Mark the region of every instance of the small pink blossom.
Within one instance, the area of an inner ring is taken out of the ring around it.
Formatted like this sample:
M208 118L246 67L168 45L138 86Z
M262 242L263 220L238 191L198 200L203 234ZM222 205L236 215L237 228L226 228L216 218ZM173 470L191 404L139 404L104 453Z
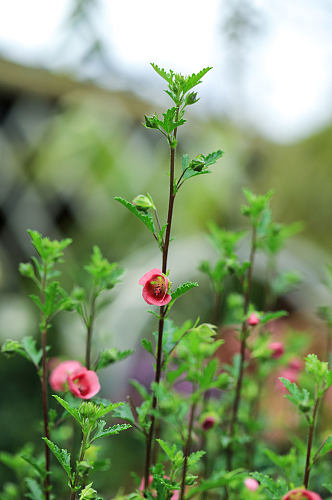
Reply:
M272 352L272 358L277 359L283 355L285 350L284 348L284 344L281 342L271 342L268 346L268 347Z
M260 320L258 316L254 311L253 313L251 313L248 319L248 324L251 326L256 326L260 321Z
M169 281L167 277L162 273L160 269L155 268L148 272L139 280L139 284L143 286L142 294L144 299L148 304L162 306L168 304L171 300L171 296L167 293L169 286Z
M100 385L98 377L96 373L92 370L88 370L84 367L79 368L69 375L67 375L67 379L70 391L76 396L82 399L89 399L98 393L100 389Z
M201 425L202 429L206 431L210 429L215 425L216 421L214 417L212 416L206 416L203 421Z
M287 389L279 378L281 377L287 379L292 383L294 383L298 381L298 371L295 370L290 368L285 368L279 372L279 375L276 384L277 390L278 388L281 392L286 393Z
M249 477L247 477L244 481L245 487L250 490L252 491L256 491L259 487L259 485L258 481L253 478Z
M298 358L294 358L289 362L288 367L298 372L302 370L303 364L302 360Z
M304 489L300 488L288 492L282 499L283 500L322 500L322 498L317 493Z
M49 380L50 385L54 391L59 391L64 392L66 389L67 376L71 374L76 370L83 367L81 363L77 361L73 360L68 360L58 364L52 371Z

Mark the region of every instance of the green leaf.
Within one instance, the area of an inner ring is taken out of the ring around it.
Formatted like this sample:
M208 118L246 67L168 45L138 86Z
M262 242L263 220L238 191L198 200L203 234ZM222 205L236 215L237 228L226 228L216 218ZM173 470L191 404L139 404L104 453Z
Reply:
M115 197L114 199L119 202L140 219L147 228L148 228L154 235L155 231L153 220L151 215L149 214L145 214L139 211L134 205L123 198L121 197Z
M22 341L21 342L24 349L31 361L38 367L40 361L42 357L42 350L36 348L36 341L34 338L30 337L23 337Z
M216 163L216 161L222 157L224 153L222 150L217 150L217 151L210 153L207 155L202 155L203 159L204 159L205 167L208 167Z
M196 74L194 72L191 76L185 77L185 82L181 85L181 89L184 94L188 92L190 90L197 85L201 83L201 80L206 73L212 69L212 67L208 67L204 68Z
M286 311L277 311L275 312L270 312L266 313L261 317L260 318L260 323L258 324L262 325L279 318L283 317L288 316L288 312Z
M185 282L174 290L175 291L171 292L172 299L169 306L170 308L176 300L181 296L193 288L197 287L199 286L197 282Z
M44 500L44 494L40 486L35 479L29 478L29 477L25 479L28 489L29 487L29 492L25 494L25 497L30 499L31 500Z
M153 69L165 80L169 83L171 82L172 77L172 73L168 73L165 69L161 68L156 64L154 63L150 63Z
M98 421L97 428L96 432L95 433L91 440L91 442L92 442L99 438L108 436L112 435L116 435L123 431L132 427L130 424L117 424L113 426L106 429L104 429L106 422L102 420Z
M313 401L310 399L310 395L308 391L304 388L300 389L296 383L291 383L288 379L281 377L279 378L289 392L290 394L286 395L287 398L295 404L302 413L307 413L313 405Z
M207 452L203 450L199 450L190 454L188 458L188 466L190 467L196 464L206 453Z
M114 410L113 416L117 418L121 418L133 424L135 423L135 419L134 417L129 403L125 402L121 406Z
M41 438L45 441L52 452L55 456L66 473L69 479L70 481L72 477L72 475L70 461L71 457L69 452L65 449L61 449L54 443L45 437Z
M317 453L316 459L315 461L319 459L328 453L332 450L332 435L331 435L327 437L327 438L324 442L324 443L320 449Z
M94 279L95 285L103 290L109 290L113 288L119 282L122 275L124 271L117 263L111 263L103 256L99 247L95 245L88 265L84 266L84 268Z
M76 421L81 425L81 421L80 414L78 409L71 405L60 397L56 395L53 395L53 396L65 409L69 414L73 416Z
M151 340L148 340L144 338L142 338L141 341L142 347L148 352L154 356L153 348Z
M40 477L44 479L46 475L46 471L43 463L42 461L35 458L29 454L22 454L21 457L24 460L32 466Z
M28 360L31 361L31 360L25 351L19 341L9 339L5 341L1 348L1 352L6 356L10 357L14 354L18 354Z
M134 352L131 350L119 351L115 348L111 348L101 352L97 363L96 370L97 371L106 367L114 363L122 360L126 358L132 354Z

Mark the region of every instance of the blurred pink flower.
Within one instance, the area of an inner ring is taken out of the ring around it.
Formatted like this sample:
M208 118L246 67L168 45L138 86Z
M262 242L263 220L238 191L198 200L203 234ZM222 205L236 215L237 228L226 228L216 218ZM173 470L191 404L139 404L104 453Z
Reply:
M202 429L206 431L207 430L211 429L215 424L216 422L214 417L212 416L206 416L201 425Z
M100 385L98 377L96 373L92 370L88 370L84 367L79 368L69 375L67 375L67 378L70 391L76 396L82 399L89 399L98 393L100 389Z
M260 320L257 314L255 313L251 313L248 319L248 323L250 326L254 326L258 324Z
M76 370L83 367L81 363L75 360L68 360L58 364L52 371L49 380L50 385L54 391L65 391L66 389L67 376L71 374Z
M244 482L246 488L252 491L256 491L258 489L259 485L258 481L253 478L249 477L245 479Z
M279 372L278 378L276 384L276 388L280 390L281 392L286 393L287 391L286 387L284 385L280 379L280 377L287 379L292 383L294 383L298 381L298 371L290 368L285 368Z
M294 358L289 362L288 367L296 371L301 371L303 366L303 363L301 359L297 358Z
M322 498L317 493L304 489L301 488L290 491L281 499L284 500L322 500Z
M162 306L168 304L171 300L171 296L167 293L169 286L169 281L167 277L162 273L160 269L155 268L146 273L139 281L139 284L143 286L142 294L144 299L148 304Z
M281 342L271 342L268 346L269 349L272 350L272 358L277 359L283 355L285 350L284 348L284 344Z

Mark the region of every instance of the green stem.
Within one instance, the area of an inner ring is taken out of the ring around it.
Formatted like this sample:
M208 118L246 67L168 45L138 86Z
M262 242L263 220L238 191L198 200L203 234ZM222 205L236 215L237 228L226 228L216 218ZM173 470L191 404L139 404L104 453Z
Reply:
M317 415L320 399L317 395L315 402L312 418L309 427L307 446L307 450L306 461L304 476L304 485L306 489L308 488L309 478L311 469L310 464L312 444L313 440L316 422Z
M74 484L72 486L70 500L75 500L76 496L76 489L79 484L80 477L79 475L78 468L78 464L84 460L85 453L88 439L89 435L89 433L85 434L83 431L83 435L80 449L79 458L79 459L76 466L76 471Z
M182 477L180 495L180 500L184 500L186 475L187 471L188 459L190 452L192 433L194 418L196 407L196 401L193 401L191 405L189 420L188 429L188 434L186 443L184 451L184 460L182 472Z
M175 163L175 157L176 149L171 147L170 150L170 171L169 198L167 224L162 255L162 273L166 275L167 269L167 263L173 214L174 202L176 194L174 191ZM146 449L144 480L144 490L147 490L149 482L149 475L154 436L155 424L155 417L154 412L157 407L157 396L154 390L152 400L152 410L150 428L147 436ZM166 310L164 306L160 306L160 316L158 328L158 338L156 358L155 384L159 384L161 376L162 366L162 343L164 326L164 322ZM176 138L177 132L177 127L173 134L173 142ZM176 120L179 112L177 110Z
M47 339L48 319L41 314L41 321L42 329L41 333L42 341L42 369L41 378L42 400L44 435L47 439L50 439L48 416L48 399L47 376ZM46 442L44 442L45 468L46 476L45 474L44 486L45 500L49 500L50 496L50 490L51 486L50 481L50 450ZM45 291L47 280L47 265L45 262L44 266L40 292L40 300L43 305L45 302Z
M238 417L238 411L240 403L243 379L246 345L246 340L248 336L247 316L249 308L251 292L253 268L256 249L256 228L255 224L252 228L252 233L250 257L250 265L248 270L247 281L245 289L244 302L244 308L243 312L244 318L242 323L241 332L240 363L236 386L235 395L232 408L232 412L229 431L230 442L227 451L226 459L228 471L232 469L233 447L233 443Z
M91 349L92 339L93 327L95 312L95 305L97 297L97 292L94 292L92 298L91 302L90 313L86 325L87 323L87 332L86 353L86 359L85 361L86 367L89 371L90 370L91 364Z

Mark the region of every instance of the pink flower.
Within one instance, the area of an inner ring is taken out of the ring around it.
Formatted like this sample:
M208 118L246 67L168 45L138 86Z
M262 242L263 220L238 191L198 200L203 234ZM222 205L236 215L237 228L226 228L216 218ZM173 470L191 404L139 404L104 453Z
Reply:
M252 491L256 491L259 487L259 485L258 481L253 478L249 477L245 479L244 482L246 488Z
M271 342L268 346L269 349L272 350L272 358L277 359L283 355L285 350L284 348L284 344L281 342Z
M167 293L169 286L169 281L167 277L160 270L155 268L148 272L139 280L139 284L143 286L142 294L144 299L148 304L162 306L168 304L171 300L171 296Z
M65 391L66 389L67 376L71 374L76 370L83 367L81 363L77 361L73 360L70 360L62 362L52 370L49 380L50 385L54 391Z
M216 422L214 417L212 416L206 416L201 425L202 429L206 431L207 430L211 429L215 424Z
M294 358L289 362L288 367L292 369L299 372L302 369L303 365L303 361L298 358Z
M287 389L279 378L280 377L287 379L292 383L293 383L297 382L298 378L298 371L290 368L285 368L279 372L279 376L277 380L276 386L281 392L286 393Z
M82 367L77 369L69 375L67 375L67 379L70 391L76 396L82 399L89 399L99 392L100 388L99 380L97 375L93 370L88 370L84 367Z
M258 324L260 320L257 314L255 313L251 313L248 319L248 323L250 326L254 326Z
M281 499L284 500L322 500L322 499L317 493L304 489L301 488L290 491Z

